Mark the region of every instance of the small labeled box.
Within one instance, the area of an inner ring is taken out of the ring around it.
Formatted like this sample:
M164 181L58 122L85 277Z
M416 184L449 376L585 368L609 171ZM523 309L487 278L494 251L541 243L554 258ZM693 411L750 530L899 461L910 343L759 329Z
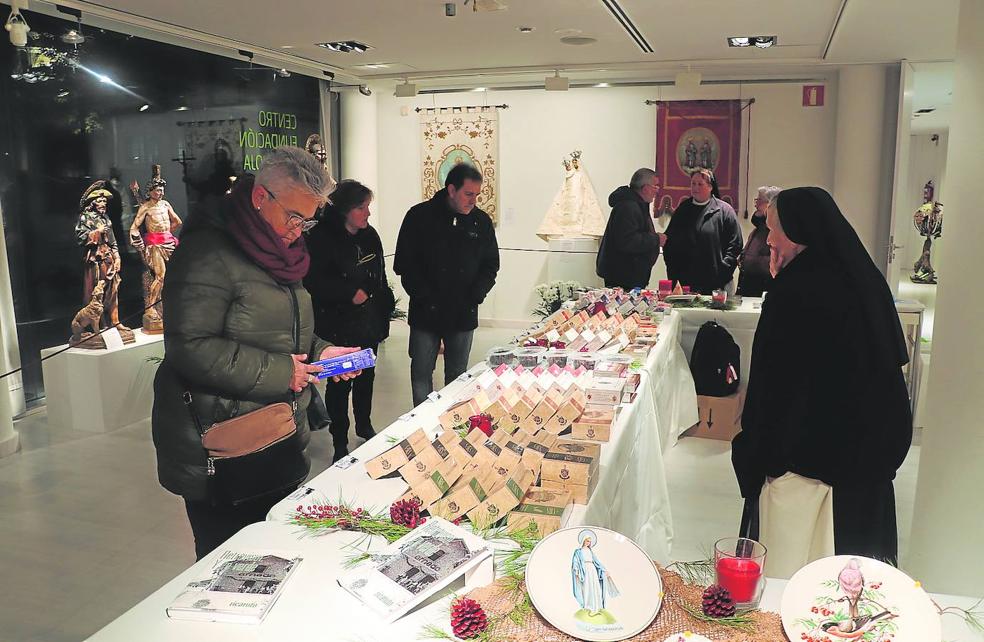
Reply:
M602 377L593 379L586 391L586 398L587 404L592 405L615 406L620 402L624 386L624 379L612 377Z
M607 442L610 438L615 419L614 409L610 407L602 406L600 407L588 407L577 421L573 424L571 436L575 439L586 439L601 442Z
M541 538L559 529L565 525L572 507L572 499L570 491L545 489L541 487L535 487L528 490L522 501L509 515L507 519L508 531L532 530L531 525L535 526L536 532Z

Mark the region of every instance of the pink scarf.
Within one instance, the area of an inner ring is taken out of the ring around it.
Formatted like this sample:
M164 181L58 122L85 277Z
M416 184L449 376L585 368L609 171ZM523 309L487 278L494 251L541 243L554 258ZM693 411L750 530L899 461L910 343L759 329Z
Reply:
M300 237L289 246L285 246L281 238L261 215L252 204L251 194L254 183L254 177L242 177L236 184L229 197L231 206L228 211L227 228L240 247L256 264L262 268L281 284L289 284L299 282L308 272L310 259L303 236Z

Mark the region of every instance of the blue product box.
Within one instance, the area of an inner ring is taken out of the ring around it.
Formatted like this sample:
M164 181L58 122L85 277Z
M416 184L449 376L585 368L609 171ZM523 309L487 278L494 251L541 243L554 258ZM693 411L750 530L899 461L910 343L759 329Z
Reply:
M322 372L316 375L320 379L338 376L350 372L374 367L376 362L375 355L371 349L365 349L360 351L314 362L310 365L322 366Z

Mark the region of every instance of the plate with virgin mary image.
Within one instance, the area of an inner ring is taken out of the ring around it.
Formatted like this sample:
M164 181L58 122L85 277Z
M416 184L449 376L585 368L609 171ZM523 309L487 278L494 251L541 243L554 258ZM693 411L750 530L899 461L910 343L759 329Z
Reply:
M629 638L646 629L656 617L663 599L663 588L660 576L649 556L632 540L614 531L596 526L585 526L558 530L541 540L530 554L526 570L526 585L533 606L552 626L576 638L592 642L611 642Z
M942 634L939 611L921 585L893 566L877 560L860 556L840 555L817 560L800 569L789 581L783 593L780 611L783 627L790 640L845 642L941 642Z

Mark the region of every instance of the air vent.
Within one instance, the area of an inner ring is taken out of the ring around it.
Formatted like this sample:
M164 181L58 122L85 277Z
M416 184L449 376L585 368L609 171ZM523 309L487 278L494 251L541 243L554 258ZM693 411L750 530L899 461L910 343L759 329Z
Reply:
M620 6L616 0L600 0L643 52L648 53L654 53L653 48L632 21L624 9Z
M341 41L316 43L317 46L339 53L363 53L373 48L365 43L353 40Z

